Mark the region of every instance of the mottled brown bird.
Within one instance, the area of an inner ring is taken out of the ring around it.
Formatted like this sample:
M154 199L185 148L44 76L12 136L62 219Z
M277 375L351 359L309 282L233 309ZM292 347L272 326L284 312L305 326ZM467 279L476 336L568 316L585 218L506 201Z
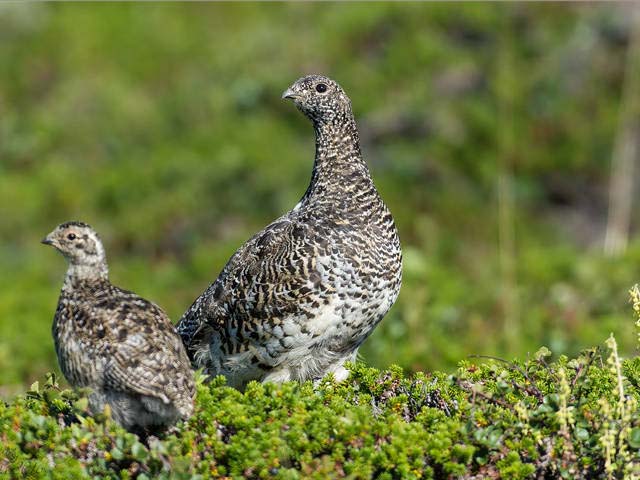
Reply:
M360 150L358 134L349 98L336 82L324 76L313 75L298 79L283 95L311 120L316 134L316 152L311 181L301 201L290 211L272 223L244 244L230 259L215 282L198 298L182 317L178 328L194 365L212 375L223 374L231 385L241 388L250 380L276 381L317 379L332 371L339 381L348 376L344 363L355 359L358 349L395 302L401 285L401 249L393 218L378 194Z
M103 412L105 405L109 405L114 419L128 430L143 434L156 432L190 416L193 411L194 384L193 373L180 338L166 314L155 304L110 283L104 248L97 234L89 225L79 222L69 222L60 225L41 242L52 246L62 253L69 263L54 319L52 332L61 371L73 387L91 387L90 408L94 413Z

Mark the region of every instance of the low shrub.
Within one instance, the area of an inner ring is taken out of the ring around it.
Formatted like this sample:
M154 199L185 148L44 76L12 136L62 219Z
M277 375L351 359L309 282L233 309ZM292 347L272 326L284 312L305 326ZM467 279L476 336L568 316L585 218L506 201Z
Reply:
M351 365L351 379L338 385L330 378L318 383L250 384L244 393L226 386L221 376L208 383L199 375L195 416L158 438L151 437L145 442L120 428L105 414L94 417L88 416L86 393L61 389L51 373L42 386L35 383L27 393L0 405L0 475L4 478L250 478L379 478L509 478L638 478L640 474L640 416L638 412L640 359L621 360L612 336L604 346L585 351L578 358L549 361L551 352L544 347L528 360L509 362L497 359L472 359L462 362L455 374L419 373L407 378L397 366L383 372L360 364Z

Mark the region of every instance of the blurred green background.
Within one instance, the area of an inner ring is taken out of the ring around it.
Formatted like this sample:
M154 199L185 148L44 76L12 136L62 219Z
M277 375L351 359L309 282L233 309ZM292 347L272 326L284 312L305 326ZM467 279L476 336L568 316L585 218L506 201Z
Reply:
M571 354L601 342L613 331L627 356L635 352L635 333L626 290L640 278L640 241L632 236L627 250L617 256L604 255L612 160L635 84L633 21L629 4L427 4L417 3L183 4L43 4L0 3L0 395L8 395L56 365L50 327L66 264L61 256L38 241L61 221L76 219L92 223L106 243L113 282L159 303L175 321L215 277L230 255L255 232L292 207L306 190L312 165L314 142L311 125L291 104L280 99L281 92L304 73L324 73L339 81L352 99L365 154L376 183L398 224L405 256L403 288L397 303L361 351L365 361L377 367L397 363L410 370L451 369L469 354L522 357L547 344L554 352Z

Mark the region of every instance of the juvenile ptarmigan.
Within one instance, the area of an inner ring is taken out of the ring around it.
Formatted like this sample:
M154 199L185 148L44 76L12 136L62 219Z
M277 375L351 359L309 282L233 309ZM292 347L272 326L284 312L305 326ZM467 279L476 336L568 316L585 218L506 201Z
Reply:
M180 338L166 314L156 305L131 292L120 289L109 282L105 252L99 237L89 225L79 222L69 222L60 225L41 242L53 246L65 256L69 263L54 319L52 331L61 372L73 387L91 387L90 408L95 413L103 411L106 403L110 406L113 418L128 430L143 434L156 432L175 423L178 418L188 418L193 411L194 381L188 358Z
M276 381L317 379L332 371L338 381L348 376L344 363L355 359L359 347L395 302L401 285L401 248L392 216L378 194L361 154L357 129L349 98L336 82L324 76L313 75L298 79L282 96L290 100L312 121L316 136L316 152L311 181L301 201L290 211L272 223L244 244L230 259L215 282L197 299L180 320L178 328L195 367L203 367L208 374L224 374L230 385L241 388L250 380Z

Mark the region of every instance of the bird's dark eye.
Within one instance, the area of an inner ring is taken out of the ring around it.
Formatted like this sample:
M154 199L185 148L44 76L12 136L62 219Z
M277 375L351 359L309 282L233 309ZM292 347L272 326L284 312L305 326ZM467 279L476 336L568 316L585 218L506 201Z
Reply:
M316 85L316 91L319 93L323 93L327 91L327 85L323 83L320 83Z
M67 236L68 240L72 240L76 239L76 235L73 233L69 233Z

